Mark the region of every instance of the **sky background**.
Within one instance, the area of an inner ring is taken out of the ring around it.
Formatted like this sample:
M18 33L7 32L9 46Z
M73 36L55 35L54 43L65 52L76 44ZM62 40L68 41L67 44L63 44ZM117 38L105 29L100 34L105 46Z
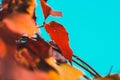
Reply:
M50 16L49 17L47 20L47 22L53 20L58 22L65 26L65 27L69 34L70 40L70 45L74 53L75 54L80 57L88 63L93 67L102 75L107 75L107 74L109 71L111 66L113 65L113 68L112 73L116 72L119 73L120 73L120 0L48 0L48 4L55 10L62 11L63 15L62 18L57 18ZM35 0L37 1L37 21L38 25L42 25L43 20L44 20L41 8L39 4L39 0ZM41 29L40 31L40 35L47 41L51 40L50 39L48 35L44 29Z

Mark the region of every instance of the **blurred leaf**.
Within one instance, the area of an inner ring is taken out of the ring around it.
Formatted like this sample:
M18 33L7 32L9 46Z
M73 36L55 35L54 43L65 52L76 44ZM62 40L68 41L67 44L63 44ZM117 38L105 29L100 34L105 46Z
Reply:
M61 51L63 56L69 60L70 61L72 61L72 55L73 53L69 45L69 39L68 34L66 30L63 26L63 25L60 24L56 22L52 21L49 23L44 25L46 30L49 34L52 40L57 44Z
M101 77L94 80L120 80L120 78L119 74L111 74L113 75L108 75L104 77Z
M10 30L5 24L6 23L0 22L0 38L4 41L6 45L11 45L9 46L14 45L16 45L16 41L15 43L16 39L19 39L21 35Z
M22 43L18 44L18 48L19 50L23 48L27 48L30 53L35 55L41 59L44 59L50 56L49 55L50 46L45 40L44 42L44 38L43 40L38 34L36 40L28 38L25 40L25 43ZM24 38L23 37L23 39L24 39Z
M50 77L51 80L62 80L62 79L60 75L53 71L49 71L49 73L48 73Z
M0 12L0 21L2 21L7 15L11 14L11 13L13 9L11 8L13 8L11 4L11 0L2 0L2 6Z
M7 49L5 44L3 40L2 40L0 36L0 59L4 57L5 56L7 51L5 50Z
M57 16L62 16L62 12L58 12L58 11L51 10L50 13L51 15L56 17Z
M30 37L31 37L35 34L33 33L38 33L39 32L37 27L36 26L35 22L34 21L28 14L24 13L21 13L15 12L11 14L4 19L3 20L4 23L6 24L7 28L13 32L17 33L23 35L21 34L26 34Z
M25 48L24 48L20 50L19 50L17 54L15 54L15 60L18 64L23 65L25 65L23 66L29 68L29 66L36 67L35 61L35 57L31 55L29 51Z
M14 10L18 12L22 13L24 13L22 12L27 13L32 17L34 12L35 6L35 0L15 0L13 1L12 1L14 6Z
M79 80L81 76L82 77L84 75L82 71L81 71L76 68L75 68L72 66L68 64L60 64L59 66L61 71L62 71L63 76L64 80Z

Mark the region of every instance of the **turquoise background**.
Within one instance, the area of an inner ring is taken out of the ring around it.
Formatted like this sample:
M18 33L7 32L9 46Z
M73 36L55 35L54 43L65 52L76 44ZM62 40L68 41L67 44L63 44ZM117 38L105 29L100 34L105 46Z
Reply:
M62 11L63 13L63 14L62 18L56 18L51 16L47 19L47 23L48 22L52 20L56 21L64 25L69 34L70 40L70 45L74 53L75 54L82 58L84 60L97 70L101 75L107 75L107 74L109 71L111 66L113 65L113 68L112 73L116 73L114 72L120 73L120 0L48 0L48 4L55 10ZM43 20L44 20L40 5L39 4L39 0L35 0L37 1L37 21L38 25L42 25ZM41 35L45 38L45 40L49 41L50 39L48 35L43 28L40 31Z
M56 18L51 16L47 19L47 23L48 22L52 20L56 21L64 25L69 34L70 40L70 45L74 53L75 54L82 58L84 60L97 70L101 75L106 75L109 71L111 66L113 66L113 68L112 73L116 73L114 72L120 73L120 0L48 0L48 4L55 10L62 11L63 13L63 14L62 18ZM36 11L37 19L37 23L38 25L42 25L42 23L44 20L41 8L39 2L39 0L35 0L37 1L37 7ZM45 38L46 41L49 41L50 39L48 35L44 29L42 28L40 31L41 36ZM3 0L0 0L0 4L1 2Z

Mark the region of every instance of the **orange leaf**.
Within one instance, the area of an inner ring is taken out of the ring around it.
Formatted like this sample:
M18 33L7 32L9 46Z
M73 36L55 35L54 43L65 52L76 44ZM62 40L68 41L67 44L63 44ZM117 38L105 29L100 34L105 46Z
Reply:
M22 36L21 35L14 32L7 27L6 24L5 24L2 22L0 22L0 38L6 43L4 44L11 45L15 45L16 43L16 39L18 39ZM1 49L1 48L0 47L0 49Z
M72 59L72 55L73 53L69 45L69 39L68 34L64 27L62 27L64 26L56 22L52 21L49 23L44 25L46 30L49 34L52 40L55 40L53 41L57 44L61 51L63 56L69 60L71 63Z
M76 68L68 64L60 64L59 66L61 71L62 71L63 76L64 80L82 80L80 78L84 76L84 73L80 70L79 70ZM66 75L66 73L67 73L67 74ZM71 75L73 76L70 76Z
M30 37L31 37L35 34L33 33L38 33L39 32L37 27L36 26L36 25L33 19L32 18L32 17L25 13L20 13L14 12L8 16L7 17L3 19L3 21L6 25L8 29L15 33L22 34L26 34Z
M4 57L5 56L7 51L6 50L6 46L3 40L0 38L0 59Z
M50 6L48 6L45 0L40 0L41 5L45 19L50 15L55 16L62 16L62 13L57 11L52 10Z

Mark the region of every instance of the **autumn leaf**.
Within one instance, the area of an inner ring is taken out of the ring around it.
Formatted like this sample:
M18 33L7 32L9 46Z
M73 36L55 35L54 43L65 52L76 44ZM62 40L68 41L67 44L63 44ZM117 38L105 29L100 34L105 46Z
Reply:
M56 76L60 76L57 74L57 73L52 70L49 71L51 72L45 72L47 71L37 69L33 71L29 69L27 69L22 66L15 63L14 59L11 60L12 54L11 56L4 58L6 59L0 60L0 80L58 80L60 79L56 79L54 78L55 76L58 78L60 78ZM45 66L44 68L46 68ZM47 68L49 68L48 66ZM44 67L44 64L43 65Z
M0 59L4 57L6 54L6 47L4 42L0 37Z
M52 10L51 9L50 14L55 17L58 16L62 16L62 12L59 12L57 11Z
M52 8L51 7L47 5L46 0L40 0L41 5L44 16L45 20L49 15L56 16L62 16L62 12L60 12L52 10Z
M54 62L54 58L52 57L46 59L46 61L50 66L52 66L53 68L56 69L58 72L59 73L59 76L56 75L56 74L52 73L50 76L54 76L54 78L55 80L59 80L59 79L61 80L60 78L62 78L62 80L79 80L82 77L84 76L84 73L81 70L79 70L76 68L66 63L62 63L58 65ZM66 74L66 73L68 73ZM59 76L61 76L59 77ZM57 78L59 78L57 79ZM50 72L51 73L51 72ZM72 76L71 75L72 75ZM56 78L56 79L55 78Z
M12 45L10 46L16 45L16 39L18 39L22 36L21 35L16 33L12 31L7 27L5 23L1 22L0 23L0 38L8 45Z
M0 11L0 20L1 20L7 16L8 15L15 11L20 13L24 13L29 14L29 16L33 17L33 19L36 19L35 12L35 6L36 8L35 0L3 0L2 3L2 9Z
M78 80L85 75L84 74L81 70L79 70L76 68L68 64L63 63L65 64L61 64L59 65L61 72L62 70L62 75L64 79L65 80ZM67 74L66 75L66 73L67 73ZM71 75L73 76L70 76Z
M44 38L43 40L37 33L37 39L36 40L28 38L27 38L25 43L22 43L18 44L18 50L21 50L23 48L27 48L30 53L36 55L36 57L39 57L40 59L44 59L48 57L49 57L50 46L45 40L44 42Z
M11 8L12 10L12 5L10 5L11 1L12 0L2 0L1 8L0 13L0 21L2 21L2 19L6 17L6 16L12 12ZM8 8L8 6L9 6L9 7Z
M69 45L69 39L68 34L66 30L63 26L63 25L60 24L54 21L52 21L49 23L44 25L46 30L49 34L52 40L57 44L61 51L63 56L71 62L72 60L72 55L73 53Z
M120 75L118 74L111 74L113 75L108 75L104 77L95 78L94 80L120 80Z
M13 13L9 15L5 18L4 17L3 21L9 30L10 30L15 33L22 34L20 35L25 34L26 34L30 37L31 37L35 34L33 33L39 33L38 29L33 19L32 20L32 16L31 18L28 14L24 13L13 12Z
M15 0L13 1L12 2L12 3L14 6L13 10L18 12L21 13L26 13L30 15L31 16L33 16L34 10L36 5L35 4L35 0Z

